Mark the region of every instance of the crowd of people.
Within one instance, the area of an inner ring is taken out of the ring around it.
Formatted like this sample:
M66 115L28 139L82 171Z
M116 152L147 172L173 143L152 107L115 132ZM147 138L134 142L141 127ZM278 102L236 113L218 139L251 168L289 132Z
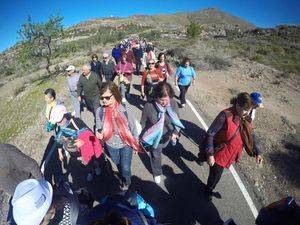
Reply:
M91 62L83 65L81 74L77 71L74 65L69 65L66 69L69 92L73 108L72 114L61 102L56 99L56 92L51 87L44 91L46 106L45 116L47 121L45 126L46 132L53 132L55 139L58 159L66 165L70 158L79 161L84 165L87 183L91 181L102 173L100 165L102 157L109 157L118 169L120 180L120 190L127 192L131 185L131 164L133 153L148 154L152 171L154 182L160 184L162 179L162 150L167 147L175 148L180 136L181 130L186 128L180 119L178 105L185 108L186 102L186 94L190 86L195 84L196 71L191 65L190 59L184 58L181 65L174 71L168 62L166 53L160 52L156 60L153 44L133 38L126 40L115 46L111 53L112 59L108 53L103 53L103 60L99 62L97 54L91 55ZM8 176L13 171L20 171L25 176L13 177L0 175L1 179L1 189L12 195L11 204L13 217L9 217L12 225L14 220L18 225L59 224L76 224L73 220L74 215L78 216L77 224L146 224L135 222L147 220L149 224L159 224L154 217L153 209L137 194L131 197L145 206L142 211L138 205L131 206L127 196L123 194L109 197L96 208L91 209L81 214L79 209L73 209L72 202L64 195L56 195L59 186L63 187L65 193L69 193L70 186L65 182L54 182L53 179L44 180L36 162L23 154L16 147L6 144L0 144L1 155L0 164ZM229 168L234 162L238 162L243 149L260 164L263 160L253 127L255 109L262 107L262 96L257 92L250 93L242 92L230 101L230 107L220 112L209 128L203 141L199 143L200 151L204 151L205 157L210 168L206 188L206 194L209 200L218 195L214 190L220 179L224 169ZM138 132L135 116L127 101L131 97L130 89L133 76L137 76L140 80L140 89L141 99L144 103L140 123L143 131ZM81 118L81 113L84 107L93 114L94 122L94 127L89 128ZM180 93L179 97L180 105L174 98L175 94L171 83L174 79L174 85L179 87ZM32 179L26 179L29 172ZM80 219L81 215L89 220ZM58 217L58 212L64 215ZM119 207L122 202L123 206Z

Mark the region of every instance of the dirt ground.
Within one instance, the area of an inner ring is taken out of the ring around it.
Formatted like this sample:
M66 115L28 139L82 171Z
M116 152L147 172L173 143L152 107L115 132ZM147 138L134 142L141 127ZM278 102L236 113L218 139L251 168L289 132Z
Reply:
M298 75L287 75L266 66L256 63L239 59L235 59L232 66L228 70L216 71L198 71L198 75L196 85L190 89L188 94L196 105L204 114L209 125L218 113L223 109L229 106L230 98L243 91L249 92L258 91L263 95L264 108L258 109L254 123L255 131L259 138L264 160L262 166L256 165L255 160L250 158L247 154L243 154L241 164L238 168L239 173L247 187L258 208L286 196L293 196L300 200L300 139L299 133L300 103L300 95L299 91L300 83Z

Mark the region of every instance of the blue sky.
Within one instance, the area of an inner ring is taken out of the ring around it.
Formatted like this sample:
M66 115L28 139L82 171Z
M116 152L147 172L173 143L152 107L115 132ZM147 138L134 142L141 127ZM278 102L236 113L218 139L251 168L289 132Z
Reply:
M12 1L2 0L0 10L1 19L0 22L0 52L15 44L17 40L17 32L26 19L29 14L32 18L32 20L37 22L44 21L51 15L59 14L64 17L64 28L91 18L115 16L124 17L135 14L145 14L149 15L162 13L188 12L214 7L233 15L238 16L260 27L271 27L280 24L300 24L300 0L207 0L105 0L18 0Z

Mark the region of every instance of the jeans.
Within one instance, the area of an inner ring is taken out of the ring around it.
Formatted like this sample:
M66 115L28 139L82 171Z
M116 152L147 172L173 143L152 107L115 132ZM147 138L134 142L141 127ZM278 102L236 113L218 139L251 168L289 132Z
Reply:
M162 162L161 157L162 153L162 149L168 146L169 142L168 140L167 142L163 144L159 144L157 148L156 149L152 148L149 150L150 154L150 160L153 176L158 176L162 174Z
M210 167L209 175L207 183L207 190L209 191L213 191L220 180L221 176L223 172L224 168L215 163L212 167Z
M181 85L178 85L179 89L180 89L180 93L179 98L181 102L181 104L186 104L186 94L190 85L185 86Z
M80 118L80 103L77 98L77 92L75 91L70 91L70 95L74 110L75 110L75 116L76 118Z
M131 183L131 163L133 150L131 147L127 146L117 149L106 145L108 151L110 155L111 160L116 164L125 184L129 186Z

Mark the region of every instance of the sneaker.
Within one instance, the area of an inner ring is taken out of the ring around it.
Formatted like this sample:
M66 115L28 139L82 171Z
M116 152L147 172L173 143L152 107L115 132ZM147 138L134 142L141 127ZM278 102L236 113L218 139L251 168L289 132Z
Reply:
M181 104L181 107L184 108L186 104Z
M122 98L122 103L126 103L127 102L126 98Z
M122 191L127 191L129 189L129 185L124 184L120 187Z
M159 174L158 176L154 176L154 180L156 184L159 184L161 181L161 177Z
M101 173L101 171L100 167L97 167L95 170L96 177L97 175L98 177Z
M92 181L93 179L93 174L92 173L88 173L86 179L88 182Z

